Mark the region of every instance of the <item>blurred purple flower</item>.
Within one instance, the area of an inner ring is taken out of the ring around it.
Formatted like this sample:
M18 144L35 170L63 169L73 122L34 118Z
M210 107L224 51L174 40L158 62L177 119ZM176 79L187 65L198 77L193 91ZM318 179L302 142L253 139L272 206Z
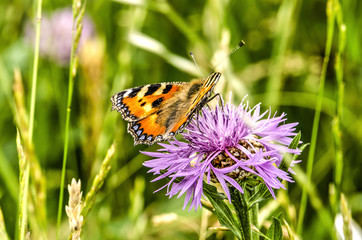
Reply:
M176 140L169 141L169 144L159 143L163 148L155 152L141 152L155 158L143 164L151 169L149 171L159 176L152 181L156 181L167 177L171 180L157 192L167 186L167 194L170 198L178 193L178 197L186 193L184 209L191 199L190 209L200 207L203 194L203 181L219 182L230 202L231 201L228 186L231 185L243 193L243 190L237 182L252 175L260 177L266 185L273 197L276 198L273 189L285 188L278 178L291 182L292 180L288 173L293 171L284 172L276 167L281 163L284 153L300 154L300 150L287 148L293 139L296 123L283 124L286 120L284 113L279 116L271 116L269 111L260 114L260 103L251 109L248 104L242 103L237 107L228 103L222 107L218 106L213 109L204 108L198 119L191 122L186 129L188 133L183 133L183 137L187 140L187 143ZM292 161L292 166L299 161ZM268 118L262 119L265 115Z
M43 17L41 23L40 46L40 53L42 57L47 57L61 65L65 65L69 63L71 51L72 37L73 15L71 7L57 10L49 17ZM84 43L86 41L91 38L95 35L94 24L92 20L89 17L85 16L83 18L83 28L81 37L79 42L78 49L80 49ZM35 37L35 31L33 25L27 22L25 30L25 35L27 42L33 44Z

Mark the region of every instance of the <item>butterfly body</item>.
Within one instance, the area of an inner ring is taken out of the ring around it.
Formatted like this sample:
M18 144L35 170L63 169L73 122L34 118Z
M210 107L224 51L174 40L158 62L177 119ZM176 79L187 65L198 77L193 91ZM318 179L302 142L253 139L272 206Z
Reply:
M167 140L174 136L178 133L183 130L194 114L199 110L207 103L211 96L213 90L222 73L213 73L205 79L197 79L187 82L162 83L146 85L125 90L112 96L112 110L117 110L122 116L124 120L128 121L128 132L135 138L135 145L140 143L151 145L156 142Z

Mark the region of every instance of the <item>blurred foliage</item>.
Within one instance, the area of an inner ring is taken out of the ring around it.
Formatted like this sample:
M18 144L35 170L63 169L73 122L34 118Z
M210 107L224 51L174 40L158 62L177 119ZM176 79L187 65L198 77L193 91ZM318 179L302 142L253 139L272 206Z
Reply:
M233 103L238 104L247 93L251 104L262 102L264 107L272 106L272 111L287 112L290 122L299 122L303 142L310 142L312 126L326 41L326 2L319 0L297 0L283 1L271 0L249 1L212 0L206 1L116 0L112 1L87 1L86 13L91 29L79 48L79 73L76 78L72 108L66 184L73 178L81 179L83 191L87 193L114 138L118 143L110 174L98 196L95 204L88 217L83 233L84 239L197 239L201 230L201 218L208 217L208 227L219 226L214 216L192 212L182 210L183 199L168 199L163 192L152 193L165 183L150 183L152 177L142 165L146 157L139 154L139 150L157 150L157 146L133 146L133 140L119 114L110 111L110 97L120 90L145 84L160 82L187 81L195 77L205 77L213 67L223 73L223 79L216 89L228 100L230 95ZM70 35L62 28L72 24L70 19L61 19L55 13L71 7L63 1L43 1L42 31L41 46L36 99L34 137L34 151L46 178L47 233L50 238L55 235L63 149L69 65L55 57L67 51L71 41ZM15 237L19 188L19 165L16 143L15 101L12 91L15 69L19 69L24 83L25 105L29 109L33 56L35 13L36 2L24 0L2 0L0 4L0 95L0 204L9 238ZM341 119L341 143L343 154L343 175L339 191L344 193L351 209L353 219L362 226L362 127L362 105L360 100L362 84L361 0L341 0L344 22L347 28L345 51L342 55L343 77L345 85ZM330 200L330 185L334 180L336 158L332 122L337 113L337 85L334 65L339 46L338 35L340 30L336 24L331 54L326 76L325 89L312 180L304 181L303 169L306 165L308 148L300 157L303 161L298 172L297 184L288 184L288 193L280 193L276 201L262 205L270 224L271 216L283 212L291 228L295 229L302 188L311 187L311 198L317 198L331 217L335 215L335 205ZM323 218L313 204L306 208L302 238L330 239L331 229L323 227ZM232 239L231 233L207 231L206 239ZM242 39L247 43L243 48L229 57L227 52ZM68 221L63 213L62 240L69 236ZM191 50L202 72L198 72L189 56Z

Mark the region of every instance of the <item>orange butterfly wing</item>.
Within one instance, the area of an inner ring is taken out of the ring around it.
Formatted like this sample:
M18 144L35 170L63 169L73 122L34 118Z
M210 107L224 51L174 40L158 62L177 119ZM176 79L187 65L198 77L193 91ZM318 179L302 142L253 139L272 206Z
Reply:
M220 77L222 73L214 73L208 76L206 80L195 80L190 83L170 83L152 84L125 90L112 96L112 110L116 110L121 113L123 118L130 123L128 125L128 130L135 139L135 145L141 143L151 145L155 142L166 140L172 137L182 130L188 123L191 119L194 113L201 109L209 100L212 91Z
M112 96L111 100L112 104L112 110L116 110L122 115L123 119L130 122L134 122L144 118L154 113L159 109L162 102L172 98L174 94L178 92L187 83L183 83L173 83L151 84L125 90L116 94Z
M179 94L182 89L190 83L179 82L175 83L168 83L152 84L125 90L114 95L111 97L112 105L112 110L117 110L128 123L128 130L135 139L135 144L143 143L151 145L156 141L162 141L165 134L166 128L163 124L158 124L156 121L164 105L177 94Z

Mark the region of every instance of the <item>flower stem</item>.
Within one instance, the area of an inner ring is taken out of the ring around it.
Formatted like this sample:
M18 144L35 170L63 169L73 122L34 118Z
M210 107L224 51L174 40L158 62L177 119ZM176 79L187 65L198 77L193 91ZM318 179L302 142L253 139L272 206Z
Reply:
M258 221L259 221L258 217L259 211L259 205L260 204L256 203L254 204L253 204L250 210L251 223L252 223L255 228L259 229ZM259 240L259 234L252 232L252 240Z
M251 238L251 221L250 214L248 210L248 205L246 199L247 192L248 193L246 189L244 187L245 191L243 195L238 189L232 188L230 192L231 192L231 201L233 205L239 220L241 226L242 238L242 239L246 240L250 240Z

